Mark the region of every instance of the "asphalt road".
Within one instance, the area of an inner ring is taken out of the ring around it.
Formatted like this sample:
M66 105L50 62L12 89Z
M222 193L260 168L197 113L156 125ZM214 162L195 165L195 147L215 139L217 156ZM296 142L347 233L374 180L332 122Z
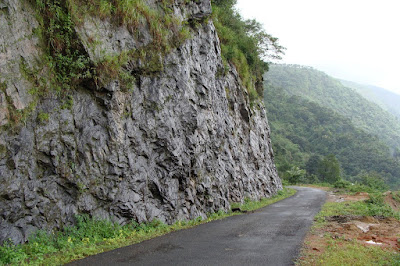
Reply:
M298 191L296 195L261 209L255 212L229 218L204 224L191 229L179 231L134 245L93 256L71 263L71 265L293 265L293 261L297 258L304 238L312 223L313 217L317 214L325 200L326 192L317 189L300 187L293 187Z

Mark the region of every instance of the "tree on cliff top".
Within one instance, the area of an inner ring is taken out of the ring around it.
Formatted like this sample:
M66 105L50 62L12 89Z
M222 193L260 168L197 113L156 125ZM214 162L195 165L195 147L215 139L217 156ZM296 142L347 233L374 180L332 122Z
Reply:
M216 27L221 44L222 55L225 61L232 63L237 69L244 85L247 89L252 100L263 96L263 75L268 69L268 64L265 60L272 59L280 59L280 55L284 54L284 48L278 44L278 39L266 33L261 24L255 20L244 20L240 15L235 8L236 0L213 0L214 23Z

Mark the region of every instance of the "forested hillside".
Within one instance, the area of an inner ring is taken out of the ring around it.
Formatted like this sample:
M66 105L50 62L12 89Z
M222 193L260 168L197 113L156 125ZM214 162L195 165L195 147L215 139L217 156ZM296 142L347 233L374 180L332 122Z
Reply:
M381 106L384 110L388 111L397 116L400 122L400 95L396 94L392 92L376 86L359 84L354 82L344 80L340 80L343 85L347 87L351 88L355 90L367 99Z
M395 116L388 113L376 104L372 103L368 101L354 90L346 87L338 80L331 77L322 72L312 68L294 65L275 65L270 66L269 72L264 77L270 85L281 89L291 95L297 95L330 109L347 118L357 127L377 136L389 146L392 148L392 152L400 148L400 124L398 120Z
M271 130L271 136L275 154L275 161L281 176L287 179L294 178L301 179L305 182L326 181L326 175L322 169L324 164L340 165L341 173L336 174L336 181L342 178L352 181L359 181L371 177L377 180L382 179L388 184L396 188L400 183L400 164L398 152L392 155L389 146L377 136L358 126L351 119L336 111L339 106L350 105L354 92L338 85L335 81L321 72L304 68L292 67L287 68L274 65L271 73L268 73L265 87L264 98ZM336 109L321 106L315 99L320 99L331 93L325 106L334 106ZM356 106L367 106L368 103L363 103L357 95L354 101ZM358 114L357 119L365 117L361 110L357 110ZM334 101L342 98L343 104ZM280 80L271 80L274 75ZM281 84L282 87L274 86L270 84ZM326 92L325 85L330 85ZM338 88L336 96L333 92Z

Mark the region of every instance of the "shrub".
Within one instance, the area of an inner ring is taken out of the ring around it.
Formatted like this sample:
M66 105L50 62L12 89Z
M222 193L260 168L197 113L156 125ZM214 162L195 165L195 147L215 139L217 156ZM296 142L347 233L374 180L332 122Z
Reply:
M286 178L290 184L296 184L300 182L304 177L306 172L305 171L305 170L298 168L300 167L294 166L290 169L291 170L286 171Z
M352 183L348 181L341 179L334 183L334 188L348 188L353 185L352 184Z
M41 39L47 55L46 59L48 67L52 70L53 75L52 84L60 93L64 90L68 90L78 85L85 79L91 77L92 71L89 58L75 31L73 21L67 5L66 1L60 0L53 1L47 0L30 0L36 8L40 25L43 30L40 31L41 35Z
M365 186L377 191L384 191L388 190L388 186L385 182L383 178L379 173L372 171L370 172L363 172L358 175L354 178L357 182Z

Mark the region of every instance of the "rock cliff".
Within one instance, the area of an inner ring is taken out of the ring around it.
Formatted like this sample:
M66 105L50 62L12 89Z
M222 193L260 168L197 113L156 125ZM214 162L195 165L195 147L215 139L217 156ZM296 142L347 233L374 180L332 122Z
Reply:
M163 67L150 74L144 72L141 60L130 60L126 68L135 79L128 89L123 89L119 79L110 80L103 86L93 86L94 82L85 82L73 88L66 97L51 89L44 95L37 94L38 77L47 78L44 52L36 33L40 26L32 4L24 0L0 0L0 141L0 242L10 238L15 242L23 242L36 229L54 230L73 223L75 215L83 213L124 223L134 220L141 222L157 219L170 223L180 219L189 219L230 208L230 202L242 201L246 197L257 199L274 195L282 186L274 165L268 125L264 107L261 103L253 103L250 108L249 98L234 67L223 65L218 37L211 19L206 19L211 13L210 0L192 1L175 1L170 7L176 17L183 21L198 21L190 29L190 37L178 46L159 58ZM142 46L151 41L150 29L142 28L140 37L123 25L116 25L103 18L87 16L74 29L91 62L99 61L105 53L119 54ZM100 40L101 44L93 47L93 39ZM153 6L159 5L158 1L148 1ZM36 78L31 77L34 69Z

